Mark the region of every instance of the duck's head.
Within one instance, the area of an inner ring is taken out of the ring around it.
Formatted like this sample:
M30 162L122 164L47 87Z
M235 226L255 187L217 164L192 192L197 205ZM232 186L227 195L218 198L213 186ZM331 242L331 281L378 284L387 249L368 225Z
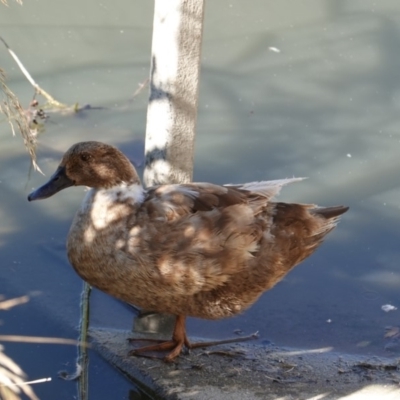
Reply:
M71 186L87 186L93 188L104 189L123 184L140 184L140 180L133 166L124 154L115 147L100 142L92 141L76 143L65 153L57 169L48 182L33 192L28 197L28 201L43 199L47 198L64 189Z

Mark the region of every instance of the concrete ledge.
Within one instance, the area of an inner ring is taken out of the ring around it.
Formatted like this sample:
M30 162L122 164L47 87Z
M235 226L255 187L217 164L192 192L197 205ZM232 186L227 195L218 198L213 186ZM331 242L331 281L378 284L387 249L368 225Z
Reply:
M216 399L221 400L338 400L394 400L400 398L400 384L399 360L384 358L354 356L332 352L327 349L307 350L301 349L279 348L273 345L266 346L256 343L252 343L218 346L206 349L196 349L189 354L181 356L176 363L168 364L158 360L127 356L128 351L133 348L126 340L137 335L127 331L92 329L90 335L94 348L107 360L132 380L149 396L156 399L179 400L183 399L202 400Z

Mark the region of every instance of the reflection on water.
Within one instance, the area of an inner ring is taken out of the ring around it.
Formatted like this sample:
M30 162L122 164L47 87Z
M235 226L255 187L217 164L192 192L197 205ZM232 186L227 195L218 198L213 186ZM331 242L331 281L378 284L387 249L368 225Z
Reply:
M380 308L387 303L399 308L398 224L400 219L399 189L400 108L400 4L394 0L381 2L346 0L260 1L220 0L207 3L195 167L195 180L220 183L302 176L309 176L308 180L284 190L281 198L287 201L314 202L323 205L349 204L350 210L322 247L246 313L236 318L215 322L189 320L189 332L212 337L228 335L238 328L248 333L259 330L263 338L281 345L310 348L331 347L337 350L373 354L397 355L399 349L390 345L385 352L385 326L399 326L398 310L385 312ZM52 115L40 140L38 161L46 175L52 173L61 154L75 141L93 139L107 141L118 146L133 159L140 157L146 117L146 95L142 93L132 101L133 94L148 75L151 38L152 4L146 0L121 1L108 5L94 1L61 3L44 0L0 8L1 34L15 50L38 83L63 102L105 107L101 110L87 112L82 116ZM26 202L26 194L44 179L35 174L26 186L29 163L20 139L11 137L8 124L1 124L0 197L2 267L1 272L2 292L9 297L21 296L31 291L41 292L30 303L6 315L2 330L25 335L76 337L80 283L67 262L63 245L72 216L83 195L82 187L68 191L45 202L32 205ZM30 378L36 376L37 365L32 358L40 359L43 376L74 362L74 349L58 348L44 358L44 347L13 346L11 352ZM125 328L131 327L131 315L115 301L95 291L93 299L92 324ZM130 386L96 356L91 354L90 393L102 393L112 380L120 391L108 398L126 398ZM6 53L2 50L1 65L8 73L8 83L25 105L29 104L33 91ZM38 388L38 395L48 399L42 390L61 394L58 398L70 398L75 389L71 384L54 380L50 389Z

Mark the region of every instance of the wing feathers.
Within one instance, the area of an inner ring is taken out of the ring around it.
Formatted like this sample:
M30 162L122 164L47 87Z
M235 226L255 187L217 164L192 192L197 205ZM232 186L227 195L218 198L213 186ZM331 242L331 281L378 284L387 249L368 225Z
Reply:
M271 199L277 195L278 195L282 187L288 184L301 181L308 178L301 177L299 178L292 178L276 180L268 181L259 181L242 184L237 184L233 185L231 184L223 186L227 187L233 187L251 192L267 198L267 199Z

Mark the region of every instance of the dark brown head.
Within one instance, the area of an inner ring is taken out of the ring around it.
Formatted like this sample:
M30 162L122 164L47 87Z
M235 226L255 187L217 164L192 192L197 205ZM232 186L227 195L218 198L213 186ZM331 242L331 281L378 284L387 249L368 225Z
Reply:
M58 168L47 183L33 192L28 197L29 201L48 198L61 190L71 186L87 186L93 188L108 188L123 184L140 184L140 180L133 166L124 154L115 147L100 142L92 141L76 143L65 153Z

